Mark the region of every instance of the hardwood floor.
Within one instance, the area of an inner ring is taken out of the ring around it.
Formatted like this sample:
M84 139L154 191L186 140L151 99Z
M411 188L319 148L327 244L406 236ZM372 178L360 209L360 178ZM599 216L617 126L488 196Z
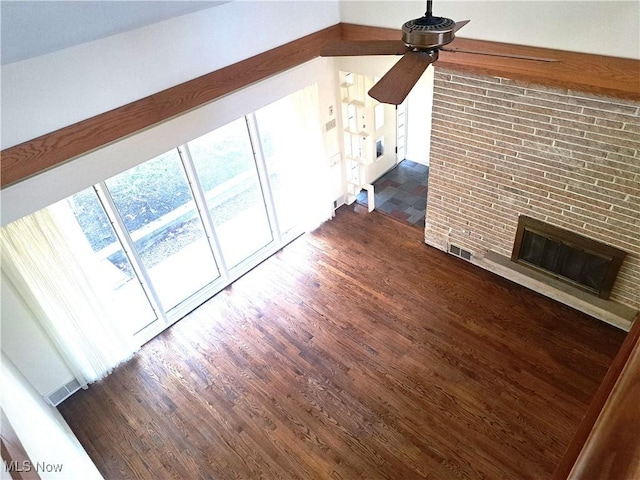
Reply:
M322 479L492 478L537 479L550 477L624 337L624 333L422 243L422 230L381 215L343 206L336 217L313 233L302 237L143 347L135 358L102 381L68 399L59 408L105 478Z

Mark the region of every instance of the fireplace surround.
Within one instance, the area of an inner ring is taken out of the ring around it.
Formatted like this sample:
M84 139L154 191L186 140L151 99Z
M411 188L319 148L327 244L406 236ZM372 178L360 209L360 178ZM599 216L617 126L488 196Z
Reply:
M609 297L611 289L626 253L622 250L524 215L520 214L511 260L575 286L604 299Z
M436 66L434 77L433 116L425 239L427 244L448 252L451 244L471 254L469 261L596 317L627 330L640 308L640 244L638 233L640 206L640 102L599 96L568 90L451 70ZM534 218L626 252L608 299L600 298L601 292L580 288L511 259L520 216Z

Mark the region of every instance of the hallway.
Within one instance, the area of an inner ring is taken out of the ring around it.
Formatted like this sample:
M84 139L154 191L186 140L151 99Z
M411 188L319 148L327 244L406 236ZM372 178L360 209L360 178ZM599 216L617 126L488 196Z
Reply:
M374 183L375 199L375 209L395 218L415 225L424 229L425 221L429 167L409 160L403 160L394 168L382 176ZM367 192L362 190L357 198L357 202L367 207Z

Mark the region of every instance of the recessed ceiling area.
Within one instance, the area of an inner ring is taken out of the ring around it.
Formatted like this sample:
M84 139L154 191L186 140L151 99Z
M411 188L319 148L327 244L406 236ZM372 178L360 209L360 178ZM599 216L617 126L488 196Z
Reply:
M0 5L1 35L1 61L3 65L23 60L98 39L132 30L204 9L215 7L229 2L231 0L213 1L54 1L1 0Z

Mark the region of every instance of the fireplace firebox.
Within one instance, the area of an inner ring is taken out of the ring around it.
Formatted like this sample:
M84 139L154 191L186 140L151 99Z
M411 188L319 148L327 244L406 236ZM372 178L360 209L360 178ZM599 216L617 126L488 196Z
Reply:
M575 286L604 299L609 297L613 284L626 253L619 249L569 231L526 216L520 215L511 260Z

